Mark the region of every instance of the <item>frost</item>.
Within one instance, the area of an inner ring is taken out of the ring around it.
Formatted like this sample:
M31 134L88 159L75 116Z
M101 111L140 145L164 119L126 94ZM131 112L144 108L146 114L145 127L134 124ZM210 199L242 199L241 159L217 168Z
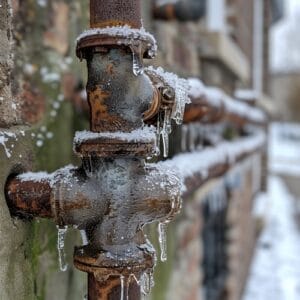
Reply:
M101 28L96 28L87 30L82 33L77 39L77 44L84 38L95 35L108 36L119 38L118 43L120 45L132 46L135 47L135 42L142 41L146 42L149 47L148 53L150 57L154 57L157 52L157 44L155 39L152 34L148 33L143 27L139 29L133 29L127 25L125 26L120 26ZM134 56L136 51L133 51Z
M18 179L22 181L27 181L40 182L44 180L48 180L49 176L50 175L46 172L28 172L20 175L18 175Z

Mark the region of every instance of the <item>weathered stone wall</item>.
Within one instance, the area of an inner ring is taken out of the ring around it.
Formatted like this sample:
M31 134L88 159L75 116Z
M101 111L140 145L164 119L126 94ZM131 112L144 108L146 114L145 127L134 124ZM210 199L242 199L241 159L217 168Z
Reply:
M79 66L74 54L75 38L87 25L88 1L45 1L41 0L11 1L1 0L0 5L0 170L0 185L1 189L0 200L0 299L10 300L39 299L83 299L86 289L86 275L72 268L73 245L80 242L77 232L71 230L67 238L67 258L71 268L65 273L59 272L56 246L57 232L54 224L50 221L22 221L10 218L4 195L4 185L9 174L26 170L39 170L52 171L74 161L72 154L72 141L75 129L82 127L76 115L70 100L75 98L79 84L84 78L84 66Z

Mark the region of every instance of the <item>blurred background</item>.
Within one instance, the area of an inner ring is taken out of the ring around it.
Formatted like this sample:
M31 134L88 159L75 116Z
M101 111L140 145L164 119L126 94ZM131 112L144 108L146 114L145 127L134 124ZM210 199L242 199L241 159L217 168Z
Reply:
M268 138L268 145L237 162L225 174L213 177L184 197L182 213L168 227L167 239L168 249L168 262L157 262L154 275L155 285L148 299L159 300L197 300L239 299L250 300L300 300L300 147L300 0L142 0L143 26L156 37L159 49L158 56L152 63L185 78L197 78L207 87L217 88L234 101L262 109L268 117L268 123L262 127ZM75 55L75 38L89 26L89 4L87 0L1 0L0 6L0 126L7 128L26 125L26 133L20 147L29 151L25 154L21 153L5 133L0 133L0 160L3 173L14 162L30 165L31 169L51 172L64 165L78 162L72 151L73 138L76 131L89 128L87 99L85 91L86 75L85 62L80 63ZM70 300L83 299L86 293L86 276L72 267L73 244L81 241L76 229L70 229L67 236L66 251L70 267L64 274L58 270L56 245L57 233L55 225L51 221L38 220L24 226L16 221L13 233L10 228L6 230L9 214L1 199L0 232L1 240L0 265L1 299L33 299ZM218 141L232 141L246 133L244 122L229 120L186 122L180 127L174 125L174 134L171 139L169 159L183 152L201 151L206 146L214 147ZM158 250L157 225L147 227L149 239ZM7 179L0 177L1 185Z

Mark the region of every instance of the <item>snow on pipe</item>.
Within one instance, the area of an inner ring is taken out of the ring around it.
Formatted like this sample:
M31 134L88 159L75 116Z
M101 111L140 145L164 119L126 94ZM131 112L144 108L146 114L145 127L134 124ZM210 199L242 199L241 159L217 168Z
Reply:
M198 120L209 115L209 109L217 110L217 119L223 118L227 116L232 116L241 121L262 125L267 122L267 116L262 110L236 100L225 94L221 89L213 87L206 87L202 82L202 81L196 78L189 78L188 80L190 89L189 90L189 95L192 101L191 105L187 107L185 117L185 122L187 123L195 120L190 118L195 118ZM196 114L197 108L201 110L198 115Z
M212 177L220 176L225 173L228 169L238 161L248 155L263 148L266 144L266 135L263 130L255 130L250 136L241 138L234 141L225 141L214 147L208 147L201 150L188 153L180 154L169 160L157 164L160 166L167 167L178 174L182 182L182 189L181 191L183 195L191 193L194 189L199 188L200 185Z

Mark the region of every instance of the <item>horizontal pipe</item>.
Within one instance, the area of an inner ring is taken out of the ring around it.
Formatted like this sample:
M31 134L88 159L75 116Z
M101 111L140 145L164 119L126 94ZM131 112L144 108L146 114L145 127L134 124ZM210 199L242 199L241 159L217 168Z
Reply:
M186 106L184 118L184 123L189 123L198 121L206 123L214 123L222 121L230 121L240 126L242 126L248 123L256 125L265 126L267 123L267 115L260 109L232 98L227 95L220 89L212 87L206 87L198 78L189 78L190 89L189 96L192 102Z
M8 206L10 210L11 215L16 216L23 218L31 218L35 217L50 218L54 217L51 205L51 195L52 189L49 180L45 177L41 180L37 181L28 177L28 180L24 180L19 177L12 177L8 179L5 190Z
M155 4L153 13L155 18L163 20L169 20L176 19L180 21L196 21L205 15L206 7L206 0L181 0L174 3L159 4Z
M176 170L183 183L182 194L185 198L210 179L221 176L227 172L232 166L246 157L258 151L262 151L266 143L266 136L261 130L259 132L247 137L240 138L236 141L223 142L214 147L208 147L202 150L180 154L169 160L158 163L166 167Z

